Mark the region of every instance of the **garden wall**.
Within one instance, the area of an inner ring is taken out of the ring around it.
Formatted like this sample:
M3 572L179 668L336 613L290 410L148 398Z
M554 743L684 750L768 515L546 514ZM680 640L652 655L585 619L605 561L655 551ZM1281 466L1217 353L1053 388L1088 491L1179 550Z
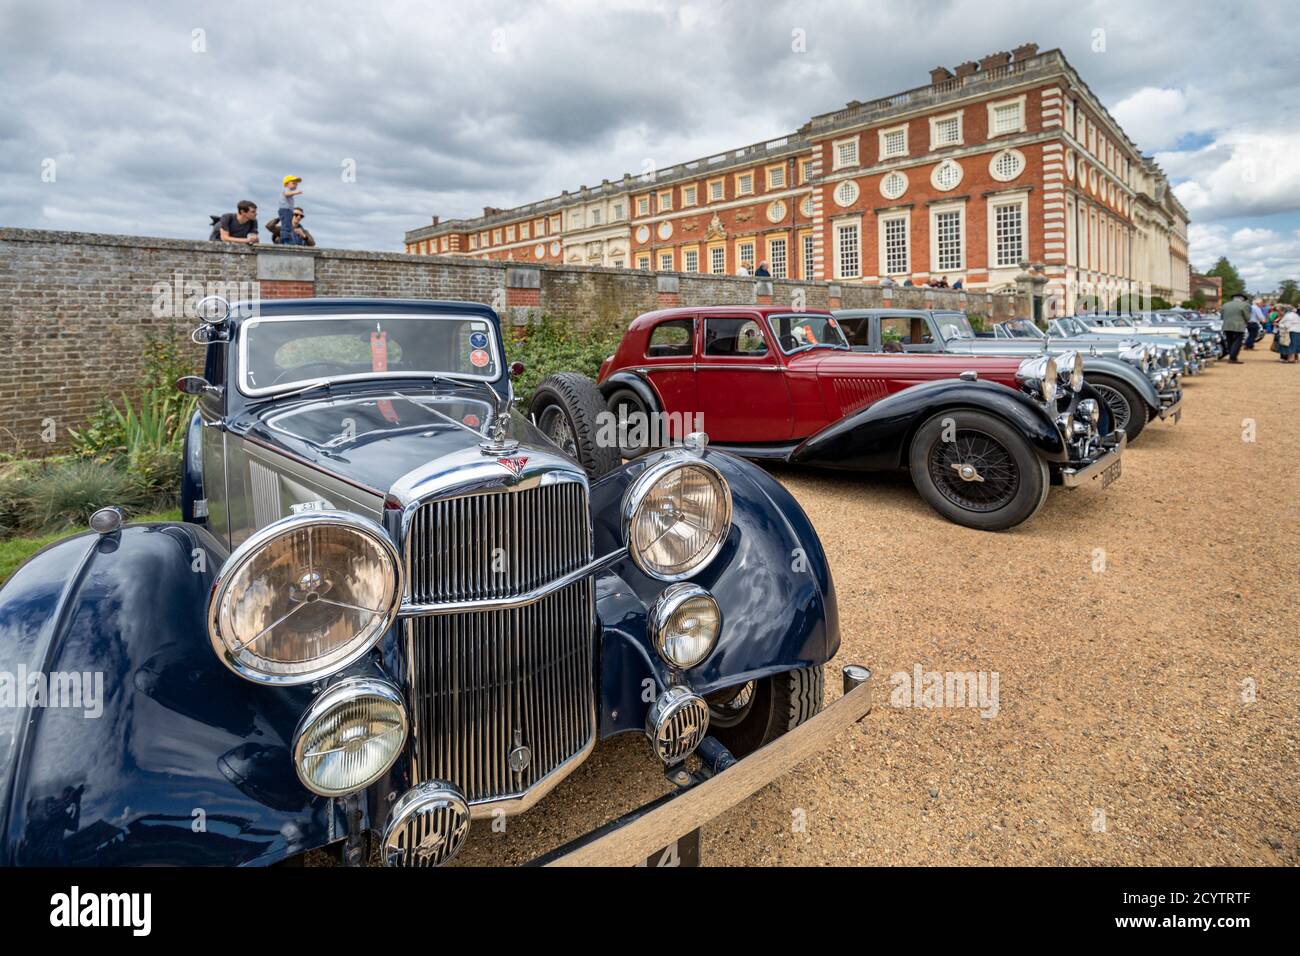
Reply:
M285 250L155 238L0 228L0 453L46 454L66 445L68 427L80 427L100 399L128 388L140 372L144 346L151 336L186 335L195 324L192 304L209 291L270 298L306 296L359 296L464 299L491 304L514 326L543 315L581 324L614 319L622 323L647 310L674 305L765 304L837 308L882 306L960 308L998 318L1012 318L1018 302L1016 296L919 289L882 289L857 285L686 274L660 274L600 267L528 266L471 259L326 249ZM200 349L192 345L197 369Z

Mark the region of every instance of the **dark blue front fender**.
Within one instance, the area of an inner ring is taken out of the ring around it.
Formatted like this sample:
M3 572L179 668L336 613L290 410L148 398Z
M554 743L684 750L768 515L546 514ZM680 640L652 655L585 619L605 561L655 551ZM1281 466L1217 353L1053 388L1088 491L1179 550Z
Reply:
M24 565L0 591L0 672L6 675L41 674L50 684L42 704L30 696L30 681L16 705L0 707L0 865L191 865L271 862L331 841L338 833L331 802L310 795L298 781L288 754L292 733L310 695L309 688L271 689L242 680L219 663L208 644L204 614L214 574L227 554L203 528L191 525L128 526L114 536L83 535L51 546ZM80 700L66 693L80 681ZM55 681L62 682L63 696L54 700Z
M719 469L732 487L733 521L728 540L710 565L690 580L710 590L718 601L725 622L716 648L702 663L679 678L701 694L790 669L826 663L839 649L839 621L835 593L826 556L806 514L785 488L757 466L727 454L709 450L705 458ZM648 611L668 584L645 575L628 558L597 579L597 610L601 628L601 736L643 729L646 710L656 691L671 682L668 669L651 646L646 627ZM648 455L592 485L592 499L596 554L607 553L622 546L621 503L627 488L643 470L669 453Z

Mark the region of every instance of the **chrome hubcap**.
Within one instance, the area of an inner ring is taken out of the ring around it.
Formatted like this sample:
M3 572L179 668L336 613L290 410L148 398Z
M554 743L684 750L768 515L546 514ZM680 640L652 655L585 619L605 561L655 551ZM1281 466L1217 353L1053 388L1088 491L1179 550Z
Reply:
M963 481L972 482L983 482L984 480L977 470L973 465L966 463L953 463L951 467L956 471L958 475Z

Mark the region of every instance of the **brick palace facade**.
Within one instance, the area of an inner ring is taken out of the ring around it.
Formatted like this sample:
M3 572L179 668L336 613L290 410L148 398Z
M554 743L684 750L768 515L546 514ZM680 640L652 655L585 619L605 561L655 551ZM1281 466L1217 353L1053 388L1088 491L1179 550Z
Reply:
M1029 44L948 69L934 69L928 86L814 116L795 133L636 176L630 174L513 209L486 208L481 217L434 222L405 234L406 252L534 263L600 265L673 273L741 274L766 259L773 277L916 286L941 277L972 290L1002 291L1012 287L1025 262L1041 267L1056 308L1073 311L1093 297L1106 304L1122 293L1155 294L1177 303L1189 297L1186 214L1159 167L1132 142L1058 50L1043 52Z

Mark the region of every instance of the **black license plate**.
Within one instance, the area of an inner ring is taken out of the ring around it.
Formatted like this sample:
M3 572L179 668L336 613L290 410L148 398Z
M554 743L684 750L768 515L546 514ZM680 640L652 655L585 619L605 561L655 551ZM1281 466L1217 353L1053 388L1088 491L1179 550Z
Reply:
M700 830L696 829L678 838L674 843L653 853L643 862L636 865L644 867L698 867L700 863Z
M1101 489L1107 489L1115 480L1119 478L1121 473L1122 459L1117 459L1113 464L1104 469L1100 476L1101 484Z

